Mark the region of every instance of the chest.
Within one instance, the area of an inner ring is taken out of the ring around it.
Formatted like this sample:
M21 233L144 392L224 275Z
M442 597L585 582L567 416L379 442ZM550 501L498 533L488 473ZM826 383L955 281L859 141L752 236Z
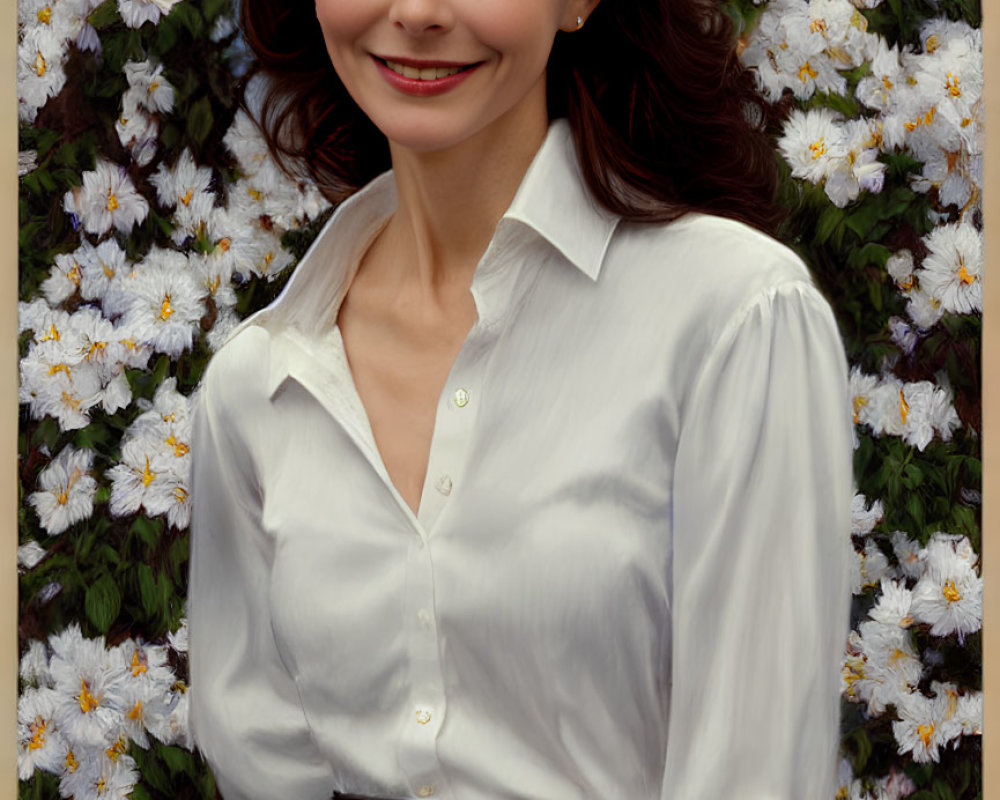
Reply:
M369 423L380 457L395 487L415 514L418 510L427 468L439 399L450 371L476 317L475 305L469 292L455 292L444 306L415 308L404 305L380 305L377 298L366 296L362 288L353 298L350 294L341 309L338 322L353 382Z

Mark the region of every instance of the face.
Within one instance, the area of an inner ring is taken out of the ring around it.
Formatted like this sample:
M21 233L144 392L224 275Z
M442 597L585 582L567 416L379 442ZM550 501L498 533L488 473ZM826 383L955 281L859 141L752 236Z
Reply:
M584 19L597 0L316 0L316 11L335 70L354 100L394 145L420 151L444 150L505 123L544 125L548 122L545 101L545 68L557 30L575 30L577 15Z

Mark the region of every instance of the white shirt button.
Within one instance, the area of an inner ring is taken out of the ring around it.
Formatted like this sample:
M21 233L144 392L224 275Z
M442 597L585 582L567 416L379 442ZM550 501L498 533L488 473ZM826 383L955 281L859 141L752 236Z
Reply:
M437 490L444 496L449 496L453 487L452 479L447 475L443 475L437 480L436 486Z
M417 613L417 620L420 628L425 630L430 628L432 620L430 613L427 609L420 609Z
M415 713L416 720L418 724L425 725L431 721L432 715L429 709L423 708L418 708Z
M468 390L464 388L460 388L455 391L453 399L456 406L462 408L468 404L470 397Z
M436 790L433 785L428 784L422 786L418 789L418 793L419 797L430 797L434 795Z

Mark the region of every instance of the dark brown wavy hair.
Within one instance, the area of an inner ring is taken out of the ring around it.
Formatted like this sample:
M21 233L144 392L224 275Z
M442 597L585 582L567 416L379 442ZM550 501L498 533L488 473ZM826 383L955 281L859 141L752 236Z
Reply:
M778 179L773 143L765 130L769 108L757 92L752 74L739 63L733 26L718 0L602 0L581 31L557 34L549 62L547 94L550 118L567 117L573 133L582 170L592 194L611 211L635 221L668 221L694 209L736 219L770 232L780 217L775 201ZM286 167L300 159L325 195L337 203L391 166L387 140L352 100L332 68L312 0L241 0L240 21L244 36L257 59L251 74L261 72L269 78L257 115L273 155Z

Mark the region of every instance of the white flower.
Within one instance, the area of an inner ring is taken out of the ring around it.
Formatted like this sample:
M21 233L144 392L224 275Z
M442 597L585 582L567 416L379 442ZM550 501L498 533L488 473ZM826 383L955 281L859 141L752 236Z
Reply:
M114 126L122 145L129 149L137 165L144 166L150 163L155 156L158 144L159 126L157 120L127 94L123 99L123 108Z
M912 593L904 584L884 577L881 581L881 592L875 605L869 612L870 618L885 625L897 625L901 627L907 627L914 622L910 612L912 600Z
M45 24L24 30L17 52L17 81L19 116L22 122L31 123L35 121L38 111L52 97L61 91L66 81L64 66L66 51L65 41Z
M180 0L118 0L118 10L127 27L138 28L147 22L158 24L161 17L169 14L171 10Z
M125 516L136 513L151 497L155 498L171 489L163 486L169 482L171 464L168 456L163 454L158 442L145 439L130 439L123 444L120 463L111 468L104 474L113 481L109 505L110 513L114 516Z
M19 668L19 675L22 681L31 686L38 687L44 686L51 688L51 677L48 662L48 652L44 643L38 640L31 640L25 652L21 657Z
M17 759L19 779L23 781L30 779L35 770L39 769L55 774L60 774L67 746L55 720L55 711L59 695L55 690L44 687L39 688L29 687L23 691L18 701L17 722L18 754Z
M878 788L881 793L879 800L901 800L916 791L916 784L903 772L893 768L888 776L886 776L879 781Z
M848 638L848 647L842 666L842 689L845 697L851 701L867 703L869 714L876 715L884 713L887 705L894 704L904 695L917 685L923 671L923 666L914 648L910 632L897 624L885 624L875 621L861 622L858 632L852 631Z
M908 292L907 313L918 327L925 330L934 326L942 318L944 311L941 301L933 296L922 287L918 287Z
M50 415L58 421L62 430L75 430L86 426L90 422L89 409L101 402L102 389L100 378L96 370L88 363L73 363L73 355L58 339L49 339L33 346L26 357L20 361L20 402L28 403L32 417L38 420Z
M923 574L924 566L920 558L921 548L918 542L909 538L904 531L895 531L889 536L897 562L905 577L912 579L917 579Z
M175 230L172 238L177 244L181 243L189 236L197 236L204 231L215 205L215 195L210 189L212 174L210 169L197 166L189 150L185 149L173 167L169 168L162 164L149 180L157 189L158 200L163 207L175 208L174 218Z
M126 268L125 253L113 238L103 241L95 247L85 240L72 255L80 266L81 274L80 290L82 299L102 301L110 284ZM106 313L111 314L106 308Z
M26 501L34 507L42 525L50 535L58 535L76 522L90 517L93 512L93 498L96 491L96 481L90 473L93 462L93 452L89 450L76 450L67 445L40 474L38 483L42 490L30 494Z
M183 654L188 652L189 636L188 626L186 618L182 618L180 625L176 631L169 632L167 636L168 642L171 648L178 653Z
M115 755L110 757L107 751L100 752L93 757L78 760L78 767L74 771L65 773L60 781L60 792L65 798L70 796L77 800L124 800L130 797L134 787L140 778L134 759L114 748L108 748Z
M884 515L884 507L882 501L876 500L869 507L865 496L861 494L855 494L852 500L852 514L851 533L855 536L864 536L869 534Z
M959 547L950 539L934 534L922 554L925 570L913 590L912 613L917 620L931 625L931 635L944 636L955 633L962 640L965 634L978 631L982 624L982 578L975 573L975 554Z
M19 546L17 550L17 557L18 571L22 572L30 570L43 560L48 553L37 541L32 539Z
M116 735L121 706L118 690L121 677L111 666L102 640L83 639L78 626L72 625L61 633L50 638L50 645L53 650L50 667L55 689L58 694L55 717L58 726L69 741L76 745L95 747L108 747Z
M913 352L919 340L919 336L907 322L898 316L894 316L889 319L888 325L891 337L893 341L905 355L912 355Z
M928 698L918 693L907 693L895 704L900 719L892 723L893 733L897 741L899 755L910 753L915 762L922 763L939 760L939 748L960 734L960 726L948 717L948 697L939 695L934 698Z
M917 274L921 287L938 300L944 310L956 313L973 313L982 311L983 234L969 223L961 222L939 226L923 239L929 251Z
M856 92L857 99L869 108L880 111L888 111L893 108L896 102L900 87L904 85L906 78L900 61L898 48L895 44L890 48L882 37L876 37L875 51L870 63L872 74L859 80Z
M778 145L782 154L791 167L793 177L801 178L816 184L823 182L841 159L845 158L847 153L844 130L840 116L826 107L805 112L794 110L785 126L783 134Z
M862 587L876 585L890 573L890 565L887 558L874 541L867 540L860 561L860 578Z
M148 203L137 191L124 169L104 160L97 160L95 170L83 173L83 185L67 192L64 197L63 207L66 212L76 216L87 232L98 235L106 234L113 227L124 233L129 233L134 225L142 222L148 214Z
M905 441L922 451L937 433L945 441L950 441L953 431L960 427L961 423L952 403L950 392L927 381L904 384L901 403L904 426L903 437Z
M173 110L175 88L162 76L163 67L161 63L154 63L148 59L141 62L126 61L124 70L130 89L125 93L131 101L150 112L168 113ZM125 107L131 106L131 102L124 102Z
M204 292L189 269L186 257L180 253L154 248L126 284L129 296L123 321L140 340L148 343L157 351L175 357L191 347L195 330L205 311L202 299Z

